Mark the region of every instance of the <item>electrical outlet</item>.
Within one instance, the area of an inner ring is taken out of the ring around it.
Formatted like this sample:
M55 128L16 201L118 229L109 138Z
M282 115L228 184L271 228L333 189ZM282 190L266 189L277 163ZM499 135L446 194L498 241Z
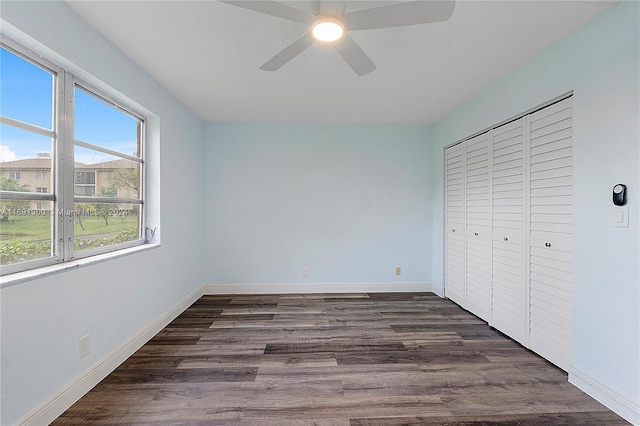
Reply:
M310 274L309 269L308 267L303 267L302 270L302 277L309 277Z
M80 359L90 353L90 335L85 335L87 336L82 337L79 342L79 353Z
M401 268L400 266L396 266L395 269L395 275L399 275L397 276L401 275Z

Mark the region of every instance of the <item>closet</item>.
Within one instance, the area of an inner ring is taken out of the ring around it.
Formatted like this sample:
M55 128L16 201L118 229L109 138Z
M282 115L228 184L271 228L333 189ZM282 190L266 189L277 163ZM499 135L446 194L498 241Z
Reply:
M445 296L486 321L492 326L564 369L568 371L572 354L572 99L566 98L445 149Z

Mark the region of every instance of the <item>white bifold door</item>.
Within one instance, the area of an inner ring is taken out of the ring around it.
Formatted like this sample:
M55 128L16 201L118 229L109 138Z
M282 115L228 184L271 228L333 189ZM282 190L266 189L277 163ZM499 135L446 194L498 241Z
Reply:
M573 225L572 204L572 107L568 99L532 114L530 118L530 163L529 170L530 192L529 200L530 218L530 282L530 348L567 371L572 357L572 231Z
M491 306L491 212L489 132L468 140L464 145L465 155L465 196L466 244L465 273L466 281L465 296L465 308L487 322L490 320Z
M568 98L446 149L445 154L445 295L492 326L566 370L570 366L572 350L572 102Z
M446 277L447 297L463 306L465 298L465 265L464 196L464 180L463 145L457 145L447 150L445 154L445 241Z
M522 344L526 343L527 318L526 313L526 255L525 251L526 179L525 117L521 119L493 130L493 143L492 204L493 208L492 231L493 248L492 265L493 279L491 324L495 327Z

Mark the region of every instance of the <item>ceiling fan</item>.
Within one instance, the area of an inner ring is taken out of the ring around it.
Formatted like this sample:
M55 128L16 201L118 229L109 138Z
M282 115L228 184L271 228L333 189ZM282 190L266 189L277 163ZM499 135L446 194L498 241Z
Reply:
M294 58L316 41L330 43L357 75L362 76L374 71L377 67L357 43L348 33L349 31L375 29L405 26L445 21L451 17L455 6L455 0L427 1L408 1L345 13L345 2L315 0L310 2L315 13L309 12L270 0L247 1L239 0L221 0L222 2L265 14L308 25L310 31L292 43L262 65L260 69L270 71L276 71Z

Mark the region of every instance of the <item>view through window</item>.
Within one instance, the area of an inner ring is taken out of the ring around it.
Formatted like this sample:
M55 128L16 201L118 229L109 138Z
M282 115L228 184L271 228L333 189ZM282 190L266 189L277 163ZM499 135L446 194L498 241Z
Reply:
M70 73L4 39L0 55L0 84L2 88L0 102L0 265L4 274L120 249L143 243L142 232L144 220L144 162L143 157L144 117L78 79Z

